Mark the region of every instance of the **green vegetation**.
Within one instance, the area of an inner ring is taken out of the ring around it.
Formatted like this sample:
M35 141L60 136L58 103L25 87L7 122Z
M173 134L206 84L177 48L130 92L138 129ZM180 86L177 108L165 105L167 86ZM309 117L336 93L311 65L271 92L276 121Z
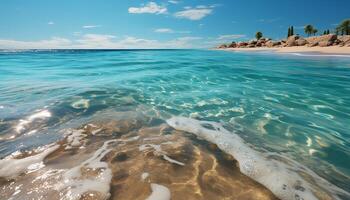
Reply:
M311 34L314 34L318 31L314 32L314 30L315 30L313 26L309 24L310 25L306 25L304 29L305 33L309 36L311 36Z
M314 35L315 36L318 31L317 29L313 29L312 32Z
M337 36L338 34L343 35L350 35L350 19L346 19L348 20L345 20L338 25L336 29Z
M294 28L295 27L292 26L288 27L288 33L287 38L293 35L294 35Z
M330 34L330 30L328 29L324 31L323 34L323 35L327 35Z
M257 32L255 35L256 39L258 40L263 37L263 36L262 32Z

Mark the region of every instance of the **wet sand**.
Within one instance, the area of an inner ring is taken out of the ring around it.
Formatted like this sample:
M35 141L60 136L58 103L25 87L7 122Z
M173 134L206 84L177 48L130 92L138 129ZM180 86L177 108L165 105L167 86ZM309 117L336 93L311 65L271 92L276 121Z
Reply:
M216 145L203 141L188 133L171 129L163 120L151 119L146 123L137 119L133 120L102 120L92 121L75 129L66 130L64 139L46 148L58 147L46 156L41 166L32 166L31 170L25 169L18 176L2 178L0 184L0 199L58 199L151 199L155 196L159 199L270 199L277 199L270 191L260 184L241 173L233 157L219 150ZM36 155L40 155L43 150L18 153L11 158L17 160L31 158Z

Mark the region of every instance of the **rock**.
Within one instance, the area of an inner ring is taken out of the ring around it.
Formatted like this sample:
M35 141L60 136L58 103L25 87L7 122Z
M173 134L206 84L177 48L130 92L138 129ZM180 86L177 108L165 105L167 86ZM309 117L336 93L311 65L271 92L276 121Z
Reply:
M257 42L256 40L252 40L251 41L250 40L248 44L250 45L254 45L258 43Z
M317 36L306 38L306 39L309 44L323 46L329 46L333 44L337 39L337 35L332 34L328 34L328 35Z
M318 41L318 46L323 47L325 47L330 46L334 43L330 41L320 41L319 43Z
M338 45L341 43L342 43L342 41L338 39L337 39L333 42L333 46Z
M237 45L237 47L241 48L244 47L245 47L249 44L246 42L239 42Z
M297 46L303 46L307 44L308 44L307 40L304 39L304 38L300 38L295 41Z
M265 38L258 40L256 44L256 46L260 46L258 47L264 46L266 42L265 43Z
M269 47L274 47L282 44L281 43L280 41L268 41L267 43L266 41L266 46Z
M310 43L309 42L308 47L313 47L318 46L319 43L317 42L312 42L314 43Z
M350 35L345 35L341 36L338 36L338 40L340 41L340 45L342 42L345 46L346 45L350 44Z
M227 47L232 48L236 48L237 46L236 42L233 42Z
M288 38L286 42L287 46L289 47L296 46L297 45L296 40L298 40L300 37L297 35L293 35L289 37Z
M250 48L254 48L255 46L255 44L248 44L248 46L246 47Z
M227 48L227 45L225 44L223 44L218 47L220 49Z

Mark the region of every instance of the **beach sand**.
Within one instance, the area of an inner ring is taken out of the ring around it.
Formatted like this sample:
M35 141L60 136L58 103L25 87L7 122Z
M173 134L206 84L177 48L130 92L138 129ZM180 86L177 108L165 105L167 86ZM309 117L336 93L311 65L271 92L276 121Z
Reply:
M339 54L350 55L350 47L341 47L337 46L323 47L312 47L300 46L296 46L294 47L282 47L270 48L266 47L254 48L230 48L224 49L222 50L231 51L272 51L280 53L313 53L332 54Z

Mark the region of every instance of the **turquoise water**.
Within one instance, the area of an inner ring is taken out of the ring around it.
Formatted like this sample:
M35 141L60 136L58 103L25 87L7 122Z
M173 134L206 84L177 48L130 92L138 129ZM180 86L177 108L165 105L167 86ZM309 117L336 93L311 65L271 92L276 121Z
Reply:
M304 56L289 54L278 55L271 53L238 53L218 51L194 50L133 50L127 51L58 50L54 51L44 51L0 52L0 158L9 155L15 151L29 149L53 142L62 137L59 130L63 127L75 126L86 118L101 111L111 109L119 111L131 110L166 120L172 116L181 116L222 123L228 130L235 132L255 149L264 152L281 154L302 164L333 184L349 192L350 176L350 58L312 55ZM50 112L49 120L41 124L20 123L24 120L30 121L30 116L40 110L46 110Z

